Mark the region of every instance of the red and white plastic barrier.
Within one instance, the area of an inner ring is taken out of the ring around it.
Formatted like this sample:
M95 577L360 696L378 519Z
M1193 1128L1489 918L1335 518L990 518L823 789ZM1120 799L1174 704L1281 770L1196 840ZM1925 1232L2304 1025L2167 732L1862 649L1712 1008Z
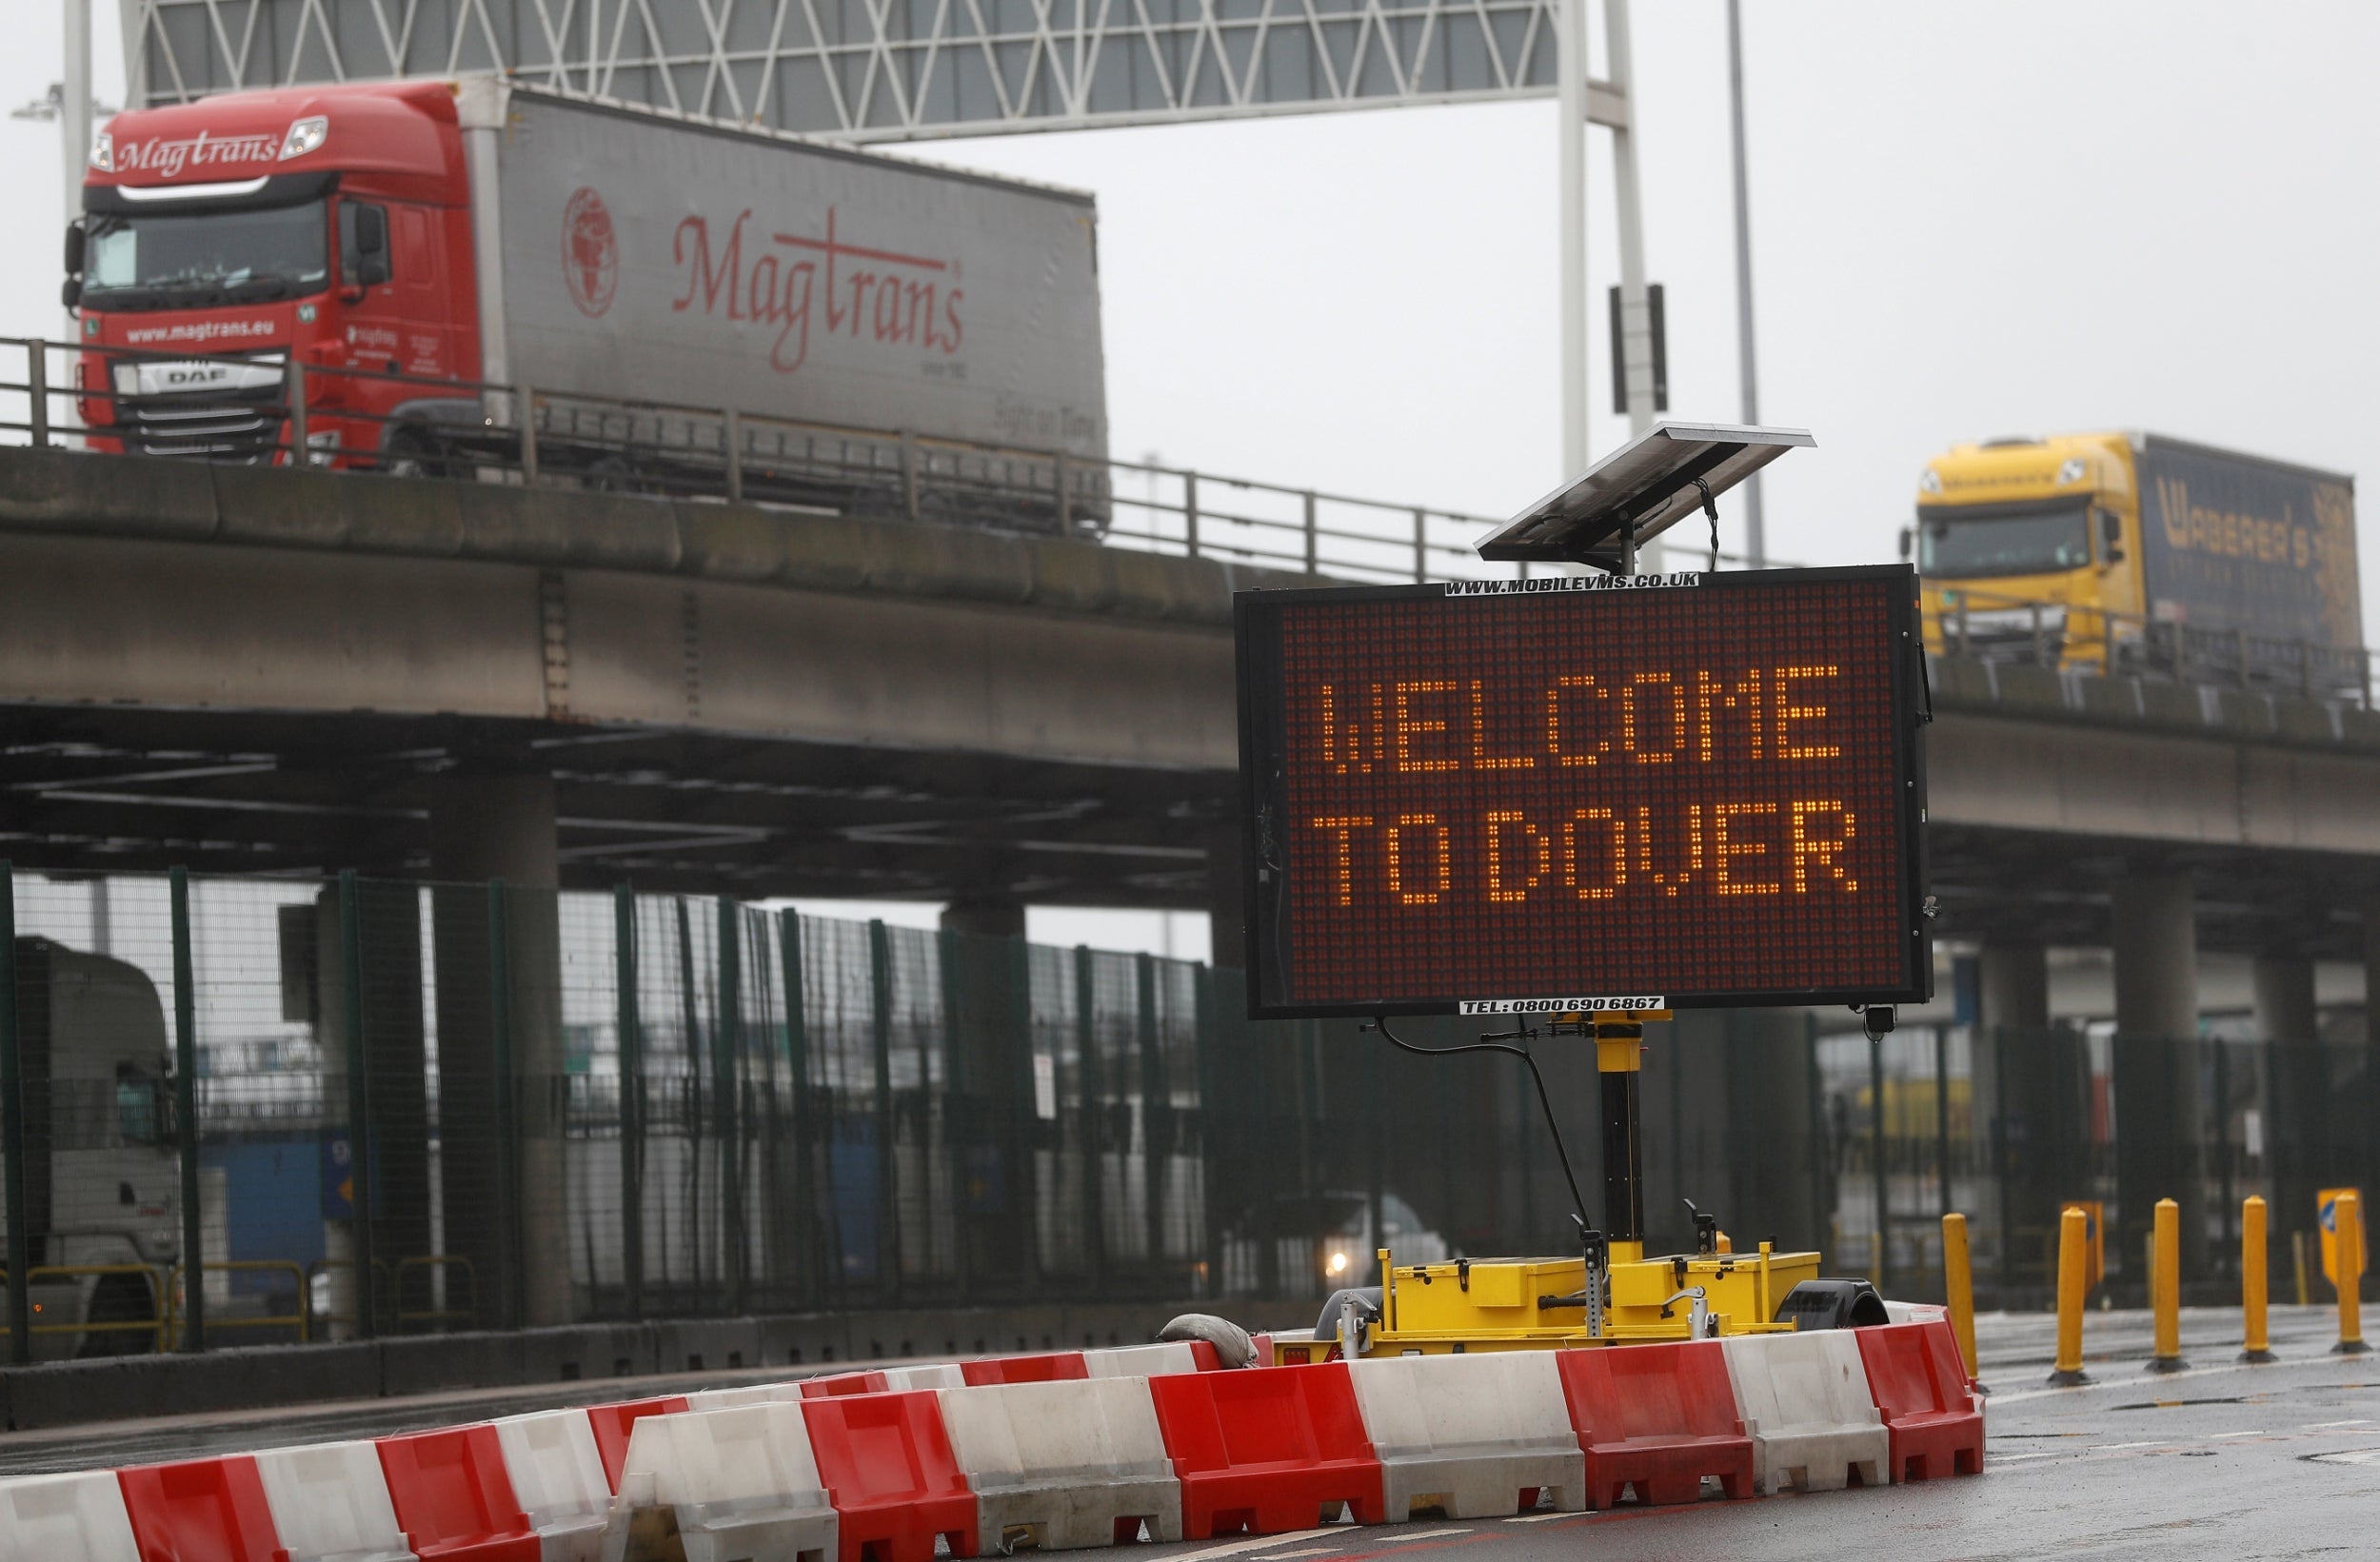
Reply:
M1555 1510L1695 1501L1714 1480L1728 1497L1980 1473L1984 1417L1946 1318L1936 1315L1874 1328L1565 1351L1398 1357L1255 1372L1216 1370L1212 1347L1185 1344L902 1368L524 1415L422 1433L88 1473L0 1479L0 1562L133 1562L196 1554L259 1562L614 1562L675 1539L689 1562L762 1554L819 1562L929 1562L940 1540L957 1556L986 1555L1028 1535L1040 1550L1304 1529L1349 1510L1358 1523L1398 1522L1424 1505L1459 1518L1509 1513L1549 1497Z
M1478 1354L1399 1356L1359 1360L1347 1365L1367 1434L1381 1464L1386 1513L1391 1522L1406 1519L1417 1506L1438 1507L1451 1519L1512 1516L1548 1493L1557 1511L1581 1511L1586 1505L1584 1459L1567 1413L1554 1351L1517 1351Z

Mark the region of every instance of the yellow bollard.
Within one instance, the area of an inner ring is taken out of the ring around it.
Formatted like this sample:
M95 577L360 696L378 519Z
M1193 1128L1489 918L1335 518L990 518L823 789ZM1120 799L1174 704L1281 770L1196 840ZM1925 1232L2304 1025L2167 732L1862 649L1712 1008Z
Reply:
M2178 1306L2179 1209L2174 1199L2160 1199L2154 1207L2151 1247L2154 1339L2153 1354L2146 1370L2154 1373L2171 1373L2186 1370L2187 1363L2180 1354Z
M2268 1343L2267 1204L2261 1196L2251 1196L2243 1201L2241 1226L2241 1266L2244 1346L2238 1361L2253 1364L2268 1363L2276 1360Z
M2360 1285L2364 1265L2363 1224L2358 1195L2350 1191L2339 1193L2335 1202L2335 1237L2334 1242L2339 1320L2339 1339L2332 1349L2332 1354L2360 1354L2371 1349L2360 1336Z
M1973 1381L1979 1375L1974 1332L1972 1276L1967 1225L1964 1214L1953 1213L1942 1216L1944 1259L1947 1299L1953 1328L1969 1378Z
M2081 1209L2068 1208L2061 1215L2058 1257L2056 1362L2049 1380L2050 1386L2076 1386L2092 1381L2082 1370L2082 1318L2086 1279L2086 1253L2088 1216Z

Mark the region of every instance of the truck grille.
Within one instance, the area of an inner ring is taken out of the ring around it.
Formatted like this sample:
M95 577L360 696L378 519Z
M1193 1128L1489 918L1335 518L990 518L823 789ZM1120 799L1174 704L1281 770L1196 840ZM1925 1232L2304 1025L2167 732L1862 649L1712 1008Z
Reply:
M219 462L252 465L269 462L283 436L284 410L277 389L240 399L198 401L174 398L120 401L117 415L128 453L205 459Z

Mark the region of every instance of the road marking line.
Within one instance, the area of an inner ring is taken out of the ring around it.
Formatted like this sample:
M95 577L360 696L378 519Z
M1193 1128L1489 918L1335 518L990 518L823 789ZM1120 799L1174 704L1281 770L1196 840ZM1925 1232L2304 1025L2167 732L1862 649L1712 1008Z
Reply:
M1587 1516L1582 1513L1557 1513L1527 1514L1506 1517L1501 1521L1509 1523L1541 1523L1565 1518L1576 1518Z
M2368 1425L2370 1424L2369 1418L2350 1418L2350 1419L2321 1423L2302 1423L2299 1430L2322 1430Z
M1426 1531L1399 1537L1399 1543L1423 1540L1473 1532L1468 1527L1458 1527Z
M1214 1546L1170 1558L1167 1562L1201 1562L1205 1559L1239 1555L1317 1538L1330 1532L1320 1528L1308 1531L1253 1537ZM1340 1541L1332 1550L1347 1543Z
M1254 1562L1288 1562L1295 1558L1302 1558L1327 1554L1343 1549L1343 1542L1285 1552L1266 1552L1258 1553Z

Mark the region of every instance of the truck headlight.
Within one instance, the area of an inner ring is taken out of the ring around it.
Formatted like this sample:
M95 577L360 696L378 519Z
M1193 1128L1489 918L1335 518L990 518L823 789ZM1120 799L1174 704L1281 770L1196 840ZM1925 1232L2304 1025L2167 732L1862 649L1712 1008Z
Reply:
M305 155L320 148L327 139L327 122L324 116L310 116L294 121L288 129L279 153L279 160L287 161Z
M129 363L118 363L112 366L111 375L114 392L117 396L127 397L138 395L139 380L137 366Z
M1348 1255L1343 1251L1334 1251L1329 1256L1326 1267L1328 1275L1335 1277L1346 1273L1349 1263Z
M103 129L95 132L88 158L89 165L93 169L104 172L115 172L115 162L111 131Z

